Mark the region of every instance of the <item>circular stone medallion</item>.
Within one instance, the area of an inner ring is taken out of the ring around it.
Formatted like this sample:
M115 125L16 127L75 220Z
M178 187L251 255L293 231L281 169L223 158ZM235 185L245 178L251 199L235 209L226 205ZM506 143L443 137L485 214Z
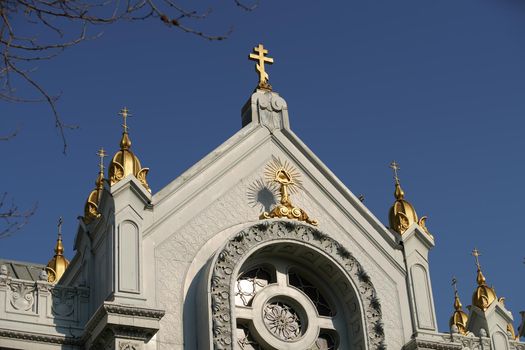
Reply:
M281 340L288 341L292 341L297 339L302 336L302 329L301 320L298 313L290 306L282 302L272 302L265 305L263 312L263 318L266 328L276 337Z

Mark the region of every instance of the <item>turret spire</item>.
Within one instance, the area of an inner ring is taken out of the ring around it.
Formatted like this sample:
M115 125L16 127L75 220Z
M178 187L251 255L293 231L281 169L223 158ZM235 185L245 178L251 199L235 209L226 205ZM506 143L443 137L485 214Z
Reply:
M481 266L479 261L479 257L481 254L476 248L471 252L475 259L477 270L477 275L476 279L478 286L475 291L472 297L472 304L476 306L484 311L488 309L488 308L493 302L497 300L497 296L495 292L494 288L490 287L486 284L486 279L482 272Z
M104 149L101 147L97 153L99 157L99 171L95 185L95 189L91 191L86 201L84 209L84 213L83 220L85 224L89 224L94 220L100 217L99 207L102 196L103 189L104 185L104 165L103 160L107 155Z
M391 162L390 167L393 171L394 175L393 177L395 181L395 191L394 193L396 200L400 200L404 199L404 192L401 187L400 184L400 180L398 174L399 169L400 171L400 166L395 160Z
M56 255L63 255L64 250L62 240L62 232L63 218L61 217L60 216L57 225L57 231L58 233L57 242L54 250Z
M55 283L60 279L70 262L63 256L64 250L62 239L62 229L63 221L62 217L60 217L57 224L57 229L58 233L57 236L57 240L54 251L55 252L54 256L48 263L46 269L48 276L48 282Z
M412 224L416 223L428 234L432 237L432 236L426 227L426 221L427 217L425 216L419 219L413 205L405 199L405 193L401 187L398 173L400 169L399 165L395 160L390 163L389 167L393 170L395 183L395 192L394 190L395 201L389 212L389 227L400 234L403 234Z
M129 175L134 175L145 188L150 192L151 192L149 185L148 185L146 177L149 170L148 168L142 168L139 159L131 150L131 141L128 134L129 128L127 124L127 118L131 116L126 106L118 113L123 119L122 127L123 127L122 137L120 143L120 150L114 155L109 168L109 180L111 187Z
M464 335L467 334L467 324L468 318L467 314L463 311L461 302L459 298L457 287L457 280L454 276L452 280L452 284L454 291L454 303L453 305L455 310L451 318L449 323L450 327L456 326L459 333Z
M128 132L127 118L132 116L126 106L125 108L124 106L118 114L123 117L123 125L122 123L123 131L122 136L120 144L121 149L129 149L131 146L131 141L129 137Z

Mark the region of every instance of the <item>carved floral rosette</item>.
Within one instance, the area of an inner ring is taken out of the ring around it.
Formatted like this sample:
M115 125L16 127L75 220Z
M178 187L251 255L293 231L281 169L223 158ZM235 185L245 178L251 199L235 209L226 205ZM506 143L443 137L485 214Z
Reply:
M247 228L233 236L219 252L213 267L211 282L211 294L214 349L232 349L235 342L233 328L234 308L231 304L231 288L235 283L236 277L234 273L237 266L243 262L247 254L254 251L257 247L276 240L294 241L321 251L330 257L345 272L347 276L357 287L357 293L362 301L365 323L365 331L370 349L379 350L386 350L380 302L369 276L352 254L329 236L310 226L283 220L266 221L251 227Z

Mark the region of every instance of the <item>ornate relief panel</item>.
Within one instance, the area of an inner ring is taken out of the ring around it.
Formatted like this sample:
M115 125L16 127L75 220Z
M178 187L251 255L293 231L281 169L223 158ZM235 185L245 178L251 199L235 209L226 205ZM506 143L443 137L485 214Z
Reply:
M11 281L8 285L8 306L7 310L24 313L37 313L36 297L36 293L37 289L35 283L19 281Z
M61 319L75 319L76 317L75 313L76 309L77 298L78 292L71 288L58 288L54 287L56 288L51 289L51 313L53 317Z
M283 273L260 270L238 280L237 274L241 266L251 253L262 249L274 243L291 242L283 248L292 250L296 247L306 247L312 251L312 255L320 255L333 263L318 266L326 269L327 275L340 273L346 275L346 282L338 280L337 289L352 291L358 300L349 303L346 307L361 316L360 321L348 325L358 339L362 338L364 342L360 344L352 343L350 348L375 349L385 349L380 303L369 276L352 254L333 239L310 226L287 221L265 221L238 233L227 242L223 249L218 252L212 267L211 285L212 327L214 349L233 349L236 342L245 343L245 349L258 349L259 344L254 337L253 330L257 332L256 338L265 342L264 348L287 349L296 349L298 345L294 341L311 344L311 349L330 349L335 341L328 331L324 339L316 339L319 333L310 330L309 324L321 324L318 319L324 320L324 329L333 329L331 316L322 316L322 312L332 314L324 297L316 298L308 295L306 288L310 288L310 282L288 273L288 282L283 281ZM244 325L241 321L238 328L236 318L252 320ZM262 317L254 316L254 310L260 310ZM245 307L251 303L252 311ZM317 293L309 289L312 296Z

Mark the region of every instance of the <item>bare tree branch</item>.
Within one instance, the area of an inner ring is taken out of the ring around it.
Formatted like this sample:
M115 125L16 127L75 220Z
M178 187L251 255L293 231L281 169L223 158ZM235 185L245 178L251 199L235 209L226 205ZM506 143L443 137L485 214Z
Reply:
M19 230L28 223L30 218L35 212L37 208L37 203L30 210L21 211L12 200L11 203L6 203L8 198L8 193L3 193L0 197L0 239L11 235Z
M93 37L87 37L88 28L92 26L108 25L121 21L133 21L158 19L168 26L207 40L223 40L229 36L231 29L220 35L211 34L197 28L194 21L205 20L212 12L211 8L201 11L181 6L177 0L0 0L0 100L8 102L46 102L50 108L56 126L62 141L64 154L67 149L66 130L77 128L65 123L58 112L57 103L59 96L50 92L32 76L35 63L54 58L65 50L86 40L97 38L100 34ZM19 93L14 85L26 84L40 97L36 99ZM246 11L253 11L258 5L258 0L249 6L240 0L233 0L235 5ZM72 33L76 25L81 33L76 37ZM41 38L51 38L45 43Z
M18 132L19 132L20 128L18 128L9 134L4 136L0 136L0 141L8 141L17 136Z

